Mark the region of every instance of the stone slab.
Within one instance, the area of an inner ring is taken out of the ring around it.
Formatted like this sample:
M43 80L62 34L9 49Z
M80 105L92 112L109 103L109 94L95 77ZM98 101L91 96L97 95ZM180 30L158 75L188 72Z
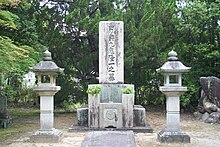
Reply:
M133 131L92 131L87 134L82 144L81 143L81 147L137 147L136 141L135 140Z
M99 83L124 83L124 26L123 21L100 21L99 26Z
M165 129L161 131L158 134L157 139L162 143L190 143L190 136L183 132L179 131L168 131Z
M56 143L60 142L63 137L63 133L59 130L58 129L54 129L50 131L40 131L40 130L35 133L34 134L30 136L30 140L29 140L30 142L41 143Z
M86 126L87 128L88 124L88 108L78 108L77 111L77 124L80 126Z
M143 106L139 105L134 105L133 112L133 119L134 117L133 122L133 126L136 127L142 127L146 125L146 115L145 108Z
M74 124L69 127L69 132L73 132L86 131L132 131L138 133L153 133L153 129L150 125L150 124L147 123L146 126L139 127L125 128L91 128L83 126L79 126Z

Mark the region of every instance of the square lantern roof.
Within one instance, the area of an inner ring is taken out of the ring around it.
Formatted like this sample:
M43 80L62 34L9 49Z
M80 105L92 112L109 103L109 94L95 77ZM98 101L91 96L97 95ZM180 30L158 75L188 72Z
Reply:
M64 69L57 66L56 63L53 62L51 56L51 54L48 50L43 53L44 58L43 56L43 61L41 61L38 63L32 68L30 69L34 72L36 72L41 73L39 72L46 73L51 73L62 72Z
M156 69L157 72L160 73L158 72L163 73L177 73L188 72L191 68L192 67L187 67L179 61L178 62L177 54L176 52L172 50L172 51L168 53L168 61L163 64L160 68Z

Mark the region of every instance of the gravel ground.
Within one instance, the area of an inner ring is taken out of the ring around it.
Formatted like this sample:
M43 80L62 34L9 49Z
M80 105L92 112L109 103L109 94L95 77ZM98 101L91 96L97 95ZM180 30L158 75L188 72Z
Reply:
M135 133L135 138L137 143L139 147L167 147L165 146L174 147L220 147L220 124L207 124L197 120L193 118L192 114L188 113L181 114L181 130L189 135L191 139L191 143L181 144L173 144L161 143L157 141L157 132L165 128L166 124L165 112L147 112L147 119L155 131L152 133ZM38 118L29 120L28 118L22 120L22 123L35 123L37 127L34 127L26 132L10 138L0 143L0 146L5 147L79 147L85 137L87 132L68 132L68 126L75 122L75 113L65 113L63 114L55 114L55 128L61 130L64 134L64 138L58 143L31 143L28 141L31 134L35 132L39 125L38 120ZM17 120L17 122L21 121L21 120Z

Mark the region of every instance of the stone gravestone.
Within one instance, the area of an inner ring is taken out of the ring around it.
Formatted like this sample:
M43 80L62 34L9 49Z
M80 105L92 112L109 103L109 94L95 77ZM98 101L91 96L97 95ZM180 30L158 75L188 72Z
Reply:
M9 123L9 119L10 120L7 114L7 98L0 89L0 126L1 124L0 128L6 128L8 123Z
M114 128L118 129L123 128L128 129L139 128L144 127L142 129L148 132L153 132L152 128L146 123L145 116L145 109L141 106L134 106L134 93L125 94L121 91L126 88L134 89L134 85L130 84L124 84L124 26L123 21L101 21L99 24L99 84L91 84L87 86L90 88L98 86L102 89L99 94L88 94L88 109L83 108L77 109L77 114L78 124L82 126L87 126L90 128L97 129ZM85 113L88 113L88 119L81 116L85 116Z
M99 25L99 76L99 83L104 83L102 84L109 83L124 83L124 35L123 22L121 21L101 21Z

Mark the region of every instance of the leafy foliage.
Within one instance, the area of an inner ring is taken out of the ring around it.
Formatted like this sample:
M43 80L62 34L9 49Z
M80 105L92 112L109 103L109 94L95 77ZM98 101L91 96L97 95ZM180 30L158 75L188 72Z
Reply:
M134 94L135 91L134 91L133 87L125 87L127 88L123 88L122 91L123 94Z
M101 90L101 87L99 86L91 86L93 87L89 87L86 92L86 93L94 95L92 94L99 94Z
M183 76L183 82L188 88L188 92L181 97L181 105L187 107L190 105L197 105L197 101L199 97L199 77L212 75L220 77L219 51L220 43L220 23L219 2L215 0L156 0L140 0L136 1L120 0L101 0L95 1L91 0L61 1L54 0L42 1L34 0L30 1L5 0L0 2L0 27L1 31L0 36L0 71L5 79L17 79L11 77L18 77L28 69L28 67L40 60L40 53L47 48L52 52L53 58L57 65L65 68L65 72L59 75L57 80L62 89L56 96L56 104L61 104L65 100L67 101L85 103L87 100L86 89L88 84L97 83L98 71L98 25L100 20L123 20L125 27L125 79L126 83L131 83L135 85L136 103L144 105L153 104L164 104L164 97L158 89L163 77L157 74L155 70L163 64L166 60L167 53L171 50L175 50L178 54L178 57L185 65L193 67L191 71ZM14 89L11 87L11 94Z

